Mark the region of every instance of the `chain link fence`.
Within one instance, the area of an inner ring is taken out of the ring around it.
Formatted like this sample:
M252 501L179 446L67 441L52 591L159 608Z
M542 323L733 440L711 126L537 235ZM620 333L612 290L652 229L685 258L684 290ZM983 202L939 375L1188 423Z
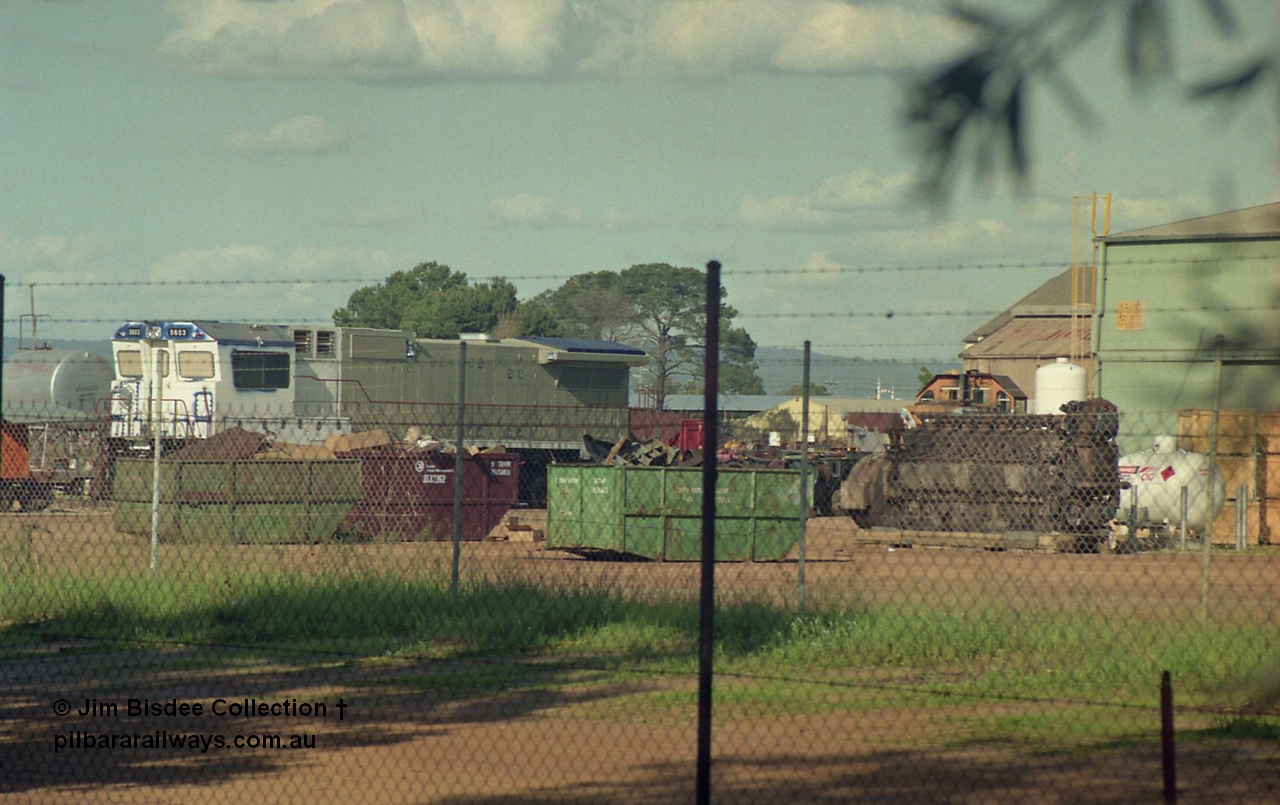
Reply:
M532 427L510 411L474 406L458 451L455 420L438 410L428 428L417 416L303 445L272 436L292 411L231 415L216 438L160 446L112 441L108 419L28 410L5 424L5 506L0 518L0 663L4 666L0 789L13 801L679 802L693 800L699 628L699 456L667 444L662 428L650 427L663 450L615 450L605 463L545 450L509 448L488 429ZM1170 672L1178 792L1184 802L1270 802L1280 797L1280 715L1277 711L1280 472L1280 418L1188 410L1171 429L1168 418L1088 403L1059 415L923 414L898 420L877 455L834 449L813 457L804 491L795 450L741 446L725 452L717 488L712 789L717 802L876 801L1157 801L1163 794L1161 676ZM599 411L558 410L553 424L583 435L600 426Z

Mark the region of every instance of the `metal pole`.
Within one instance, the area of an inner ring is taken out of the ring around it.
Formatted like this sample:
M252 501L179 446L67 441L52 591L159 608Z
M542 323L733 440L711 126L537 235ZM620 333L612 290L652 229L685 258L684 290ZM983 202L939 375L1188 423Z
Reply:
M698 805L711 805L711 741L712 667L714 638L715 540L716 487L717 483L719 322L720 300L720 264L714 260L707 264L706 293L704 377L704 457L702 472L701 575L700 595L696 781L695 800Z
M1178 546L1180 550L1186 550L1186 540L1188 524L1189 498L1189 489L1184 485L1180 490L1180 509L1179 532Z
M1211 561L1211 549L1215 504L1215 476L1218 471L1218 449L1223 362L1224 337L1220 333L1216 339L1215 372L1209 453L1209 472L1207 488L1207 506L1206 523L1202 539L1202 553L1199 618L1202 624L1207 623L1209 612L1209 600Z
M152 399L151 424L153 440L153 487L151 521L150 569L153 573L158 567L159 521L161 496L162 418L161 411L163 395L162 380L162 361L163 351L155 342L149 342L153 355Z
M457 437L455 447L455 480L452 537L451 602L456 604L459 590L463 485L464 430L465 418L466 355L467 347L466 341L460 341L458 380Z
M1175 737L1174 726L1173 693L1171 682L1171 673L1166 669L1162 674L1161 695L1163 797L1165 803L1172 805L1177 801Z
M1237 489L1236 506L1235 537L1235 549L1238 551L1246 549L1247 539L1247 514L1248 492L1246 485L1239 485Z
M2 349L4 333L5 285L6 281L4 275L0 274L0 352L2 353ZM3 373L4 355L0 354L0 429L3 423Z
M805 607L806 532L809 509L809 472L808 449L811 354L811 341L805 340L803 350L801 431L800 488L799 542L797 589L797 615L803 617Z

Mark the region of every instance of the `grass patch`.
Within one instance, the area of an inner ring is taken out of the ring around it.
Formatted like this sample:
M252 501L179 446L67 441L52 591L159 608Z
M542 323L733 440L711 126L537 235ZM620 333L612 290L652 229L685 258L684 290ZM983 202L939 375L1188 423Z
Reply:
M698 609L689 595L630 597L622 587L483 578L464 581L454 597L446 575L431 570L413 573L360 566L354 554L328 574L289 568L284 562L217 570L206 567L131 577L110 569L78 568L49 572L18 542L4 555L11 582L0 588L0 644L25 652L44 639L97 641L122 646L189 645L227 647L262 658L310 652L336 654L352 660L485 660L417 680L423 686L497 689L543 684L545 663L556 666L555 684L587 684L636 676L687 676L697 669ZM816 611L801 619L782 607L746 601L723 604L716 611L715 669L720 675L718 703L760 712L913 707L1000 701L1066 701L1099 704L1151 703L1162 671L1172 670L1181 706L1219 701L1226 682L1243 677L1274 649L1274 627L1244 624L1200 629L1169 620L1136 624L1120 615L1023 611L997 604L974 611L935 605L892 603ZM1024 730L1046 733L1033 720L995 724L977 734L1019 735ZM1111 727L1092 735L1087 719L1068 734L1112 740ZM1128 730L1126 719L1113 718L1117 730ZM268 550L256 555L264 560L284 553ZM684 707L686 693L671 694Z

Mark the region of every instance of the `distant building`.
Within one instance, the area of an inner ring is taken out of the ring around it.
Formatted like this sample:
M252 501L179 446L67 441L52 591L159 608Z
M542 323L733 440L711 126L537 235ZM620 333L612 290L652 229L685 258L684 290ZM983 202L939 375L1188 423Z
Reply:
M868 434L883 433L878 429L890 425L894 419L901 421L900 415L905 403L901 400L810 397L808 411L808 443L818 447L865 449ZM770 434L777 434L777 439L786 445L800 442L800 428L804 411L803 398L797 396L746 418L740 425L739 431L762 441L772 438ZM871 441L880 442L874 435Z
M1017 413L1027 413L1028 397L1010 377L971 370L964 372L948 372L935 375L925 386L917 396L916 403L954 404L958 407L987 408L998 412Z
M1088 271L1068 269L1040 286L967 336L960 356L964 372L987 377L1002 377L1022 394L1024 400L1035 398L1036 371L1042 366L1055 363L1058 357L1078 361L1088 370L1091 322L1090 315L1092 295ZM1073 281L1077 291L1072 292Z

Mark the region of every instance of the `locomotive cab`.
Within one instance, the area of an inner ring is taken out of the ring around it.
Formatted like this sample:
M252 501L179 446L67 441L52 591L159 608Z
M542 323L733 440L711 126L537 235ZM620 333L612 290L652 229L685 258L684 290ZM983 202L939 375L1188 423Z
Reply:
M229 324L217 322L185 321L177 322L129 322L117 330L112 340L115 374L110 405L112 438L126 440L207 438L217 432L222 414L258 420L291 416L293 404L294 343L287 329L276 325Z

